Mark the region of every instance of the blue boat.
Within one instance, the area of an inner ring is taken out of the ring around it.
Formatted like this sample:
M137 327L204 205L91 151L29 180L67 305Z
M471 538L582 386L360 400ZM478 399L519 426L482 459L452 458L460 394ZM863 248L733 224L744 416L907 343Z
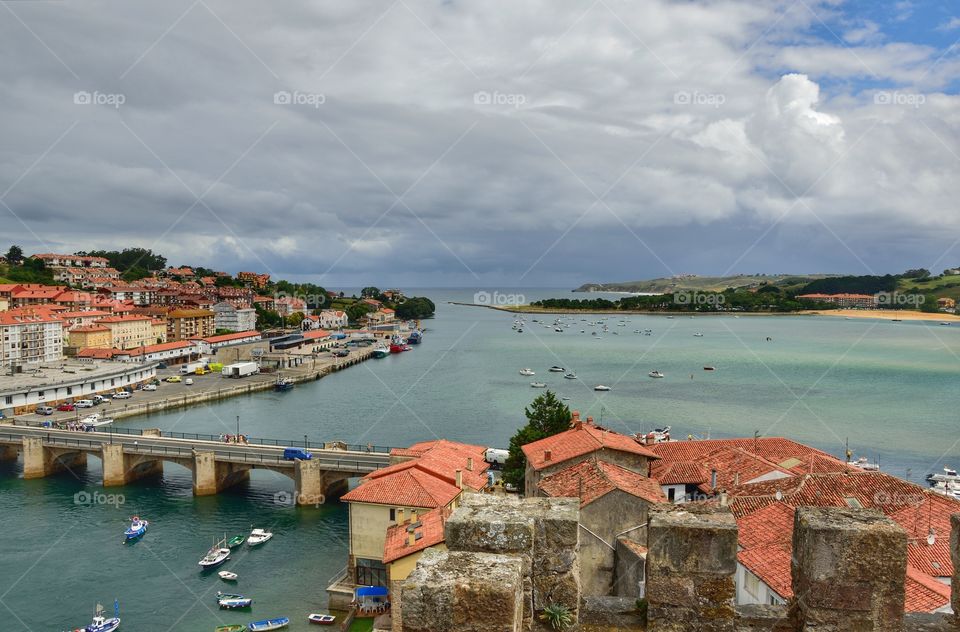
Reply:
M134 516L131 520L131 524L129 528L125 530L125 536L127 540L132 540L141 537L146 533L149 523L148 521L140 519L138 516Z
M285 617L275 618L252 622L248 625L248 629L252 632L257 632L269 630L275 630L288 627L289 623L289 618Z
M419 330L414 330L408 335L407 342L410 344L420 344L422 340L422 332Z
M291 390L294 386L294 383L292 379L280 376L279 376L274 385L274 390L278 392L283 392Z
M220 608L227 609L233 609L246 608L251 606L253 599L237 594L229 594L221 592L217 592L217 602Z
M119 606L117 601L115 601L114 608L114 612L115 616L107 619L104 615L104 609L101 604L97 604L94 617L92 621L89 625L79 629L77 632L113 632L119 628L121 621L119 617Z

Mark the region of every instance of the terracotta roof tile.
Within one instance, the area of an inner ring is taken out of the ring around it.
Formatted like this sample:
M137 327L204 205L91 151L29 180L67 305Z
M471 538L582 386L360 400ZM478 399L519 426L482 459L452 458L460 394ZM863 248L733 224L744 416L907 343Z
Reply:
M422 514L417 517L417 521L421 526L413 527L409 519L400 524L391 525L387 530L384 551L383 563L387 564L440 543L444 541L444 525L451 512L449 508L443 507ZM415 540L413 544L409 544L409 535L411 531L415 534Z
M343 496L342 500L348 502L359 502L394 506L411 507L434 508L446 506L457 497L461 490L454 485L430 473L414 467L410 467L400 471L396 471L385 476L364 480L360 485Z
M524 445L522 449L528 461L534 469L539 469L577 457L604 449L631 453L652 459L660 458L650 450L636 442L633 438L587 423L581 423L576 427L549 437ZM549 460L545 459L547 451L551 454Z
M614 490L619 489L636 497L655 503L666 501L659 483L655 480L600 459L591 459L583 462L543 478L538 487L548 495L555 497L578 497L581 501L581 507L585 506Z

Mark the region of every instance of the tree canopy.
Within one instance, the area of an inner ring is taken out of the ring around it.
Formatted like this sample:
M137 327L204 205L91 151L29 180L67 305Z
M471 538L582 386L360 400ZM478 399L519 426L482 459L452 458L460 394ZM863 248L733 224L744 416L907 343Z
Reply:
M427 318L433 316L435 311L435 304L429 299L425 297L411 297L396 306L395 312L396 317L403 320Z
M23 258L23 251L21 247L17 245L11 245L5 256L8 263L12 265L18 265L22 262Z
M523 427L510 439L509 454L503 469L503 480L522 490L526 466L526 459L522 451L522 446L570 429L571 413L569 409L552 391L548 390L536 398L525 410L528 423Z
M152 250L139 247L126 248L121 251L114 251L98 250L86 252L82 251L74 254L81 255L103 257L109 260L110 266L121 272L125 272L133 268L138 267L148 271L156 271L164 269L167 264L167 259L159 254L155 254Z

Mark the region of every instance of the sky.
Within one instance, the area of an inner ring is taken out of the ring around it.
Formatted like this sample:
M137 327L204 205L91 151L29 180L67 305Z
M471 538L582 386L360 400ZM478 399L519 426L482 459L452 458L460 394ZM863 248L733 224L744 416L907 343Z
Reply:
M0 2L0 251L17 242L27 253L146 247L165 254L173 265L193 264L229 271L255 270L332 287L380 286L559 287L687 274L838 272L881 275L921 266L937 272L960 263L960 4L931 1L835 0L392 0L336 2L65 0Z

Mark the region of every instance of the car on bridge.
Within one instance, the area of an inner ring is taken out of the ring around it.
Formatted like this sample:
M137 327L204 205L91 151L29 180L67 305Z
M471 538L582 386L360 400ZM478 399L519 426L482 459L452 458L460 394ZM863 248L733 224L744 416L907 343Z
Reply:
M300 448L289 447L284 449L283 456L284 460L308 460L312 459L312 453Z

